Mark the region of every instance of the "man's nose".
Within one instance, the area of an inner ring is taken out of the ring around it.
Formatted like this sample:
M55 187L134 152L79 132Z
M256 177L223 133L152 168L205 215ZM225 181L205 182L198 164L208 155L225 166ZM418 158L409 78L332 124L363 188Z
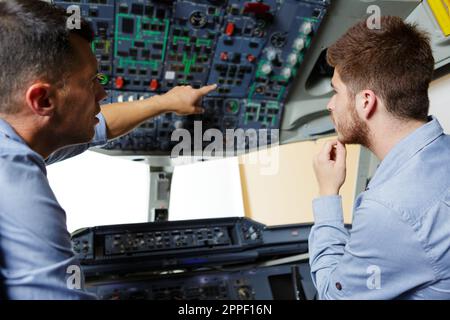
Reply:
M332 101L331 99L327 105L327 110L330 112L332 112L334 108L331 106L333 106Z

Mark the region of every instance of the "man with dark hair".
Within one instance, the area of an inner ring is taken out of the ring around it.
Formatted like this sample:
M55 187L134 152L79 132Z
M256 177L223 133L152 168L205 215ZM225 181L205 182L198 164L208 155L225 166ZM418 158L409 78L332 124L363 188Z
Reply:
M214 85L195 90L188 86L175 88L163 95L153 97L143 101L108 105L100 108L99 103L106 95L97 78L97 61L90 48L93 33L84 21L80 30L66 30L66 13L43 1L29 0L0 0L0 234L0 287L9 299L73 299L92 298L83 288L83 280L79 265L71 249L70 236L66 227L66 215L54 196L46 177L46 165L77 155L92 146L105 144L109 140L125 134L147 119L166 112L174 112L183 115L203 112L198 105L200 98L215 89Z
M310 234L309 245L311 272L320 299L450 299L450 137L444 133L437 119L428 116L429 103L427 91L432 77L434 62L428 38L413 25L407 24L397 17L381 17L381 29L370 30L363 20L352 28L327 50L328 63L335 68L332 85L335 92L327 107L330 112L338 134L337 141L327 142L314 160L314 167L319 186L320 197L313 201L315 224ZM366 189L355 201L351 232L344 227L339 191L345 180L346 166L346 144L360 144L368 148L380 159L381 163Z

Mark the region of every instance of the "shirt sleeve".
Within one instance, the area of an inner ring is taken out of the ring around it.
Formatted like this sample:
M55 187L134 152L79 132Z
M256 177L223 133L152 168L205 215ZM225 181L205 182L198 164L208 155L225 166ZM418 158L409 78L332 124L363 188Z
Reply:
M344 226L340 196L331 196L315 199L313 203L315 222L310 234L309 243L310 262L312 278L318 292L319 299L394 299L399 298L410 290L431 281L435 278L431 263L414 230L404 219L402 215L374 200L362 200L354 212L353 227L349 233Z
M31 155L14 155L14 161L0 162L0 185L5 186L0 194L0 249L2 256L0 270L6 296L10 299L37 299L41 300L82 299L92 299L96 297L83 290L84 280L79 263L71 249L70 235L66 226L66 216L51 190L46 177L39 164L43 160Z
M107 135L107 131L106 122L104 117L100 112L97 116L99 122L95 128L95 133L94 137L91 142L87 143L68 146L60 149L55 152L48 157L45 162L48 165L71 158L82 153L91 147L104 145L108 142Z

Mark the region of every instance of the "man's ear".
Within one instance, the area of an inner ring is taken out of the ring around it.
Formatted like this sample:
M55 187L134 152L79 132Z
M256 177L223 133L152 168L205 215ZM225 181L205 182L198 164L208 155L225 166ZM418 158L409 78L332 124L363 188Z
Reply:
M362 90L358 95L357 93L356 102L356 108L359 115L362 119L367 120L371 118L375 113L378 107L379 107L378 102L378 98L372 90Z
M55 107L52 102L51 95L51 85L47 83L35 83L29 87L26 93L26 103L30 110L35 114L42 116L52 116L55 110Z

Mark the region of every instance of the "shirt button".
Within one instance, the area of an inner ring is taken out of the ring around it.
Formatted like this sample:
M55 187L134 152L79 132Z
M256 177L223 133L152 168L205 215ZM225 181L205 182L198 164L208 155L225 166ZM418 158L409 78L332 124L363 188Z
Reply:
M335 285L337 289L337 290L341 291L342 290L342 286L340 282L336 282Z

